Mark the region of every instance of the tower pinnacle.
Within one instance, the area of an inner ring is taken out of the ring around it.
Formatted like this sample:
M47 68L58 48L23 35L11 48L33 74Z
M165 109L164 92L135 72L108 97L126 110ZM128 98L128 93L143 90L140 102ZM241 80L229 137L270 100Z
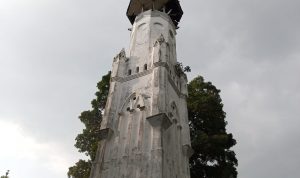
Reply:
M180 21L183 14L183 12L179 2L179 0L131 0L127 11L127 15L131 23L133 24L136 17L137 16L141 13L150 9L155 10L163 11L169 14L175 26L178 26L179 21Z

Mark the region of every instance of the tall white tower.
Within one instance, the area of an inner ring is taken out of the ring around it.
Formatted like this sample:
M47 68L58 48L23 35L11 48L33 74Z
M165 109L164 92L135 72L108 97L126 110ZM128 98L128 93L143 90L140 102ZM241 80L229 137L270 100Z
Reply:
M177 63L176 46L176 29L183 13L178 0L131 0L127 13L127 15L133 24L131 35L130 50L127 56L124 49L114 58L112 70L109 95L101 127L100 135L101 139L98 150L91 173L90 178L189 178L189 158L191 154L190 136L188 123L187 106L186 100L187 96L187 80L186 75L177 71L175 67Z

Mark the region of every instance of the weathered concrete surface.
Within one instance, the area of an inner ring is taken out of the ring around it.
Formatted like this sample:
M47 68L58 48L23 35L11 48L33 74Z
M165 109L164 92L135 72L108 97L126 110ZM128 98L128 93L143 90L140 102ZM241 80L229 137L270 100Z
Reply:
M187 92L187 80L185 75L179 76L175 73L176 55L176 41L175 37L176 33L174 24L167 14L163 12L155 11L150 10L142 13L137 17L133 26L131 37L130 52L127 58L124 49L114 58L110 90L105 112L101 127L101 140L90 178L190 178L188 160L191 152L186 100Z

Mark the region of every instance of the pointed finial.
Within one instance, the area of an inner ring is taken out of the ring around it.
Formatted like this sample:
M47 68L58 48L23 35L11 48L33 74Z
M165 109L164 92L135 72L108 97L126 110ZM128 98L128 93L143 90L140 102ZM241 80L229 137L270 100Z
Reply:
M154 45L155 47L157 44L161 44L166 41L165 40L165 39L162 33L160 36L156 41Z

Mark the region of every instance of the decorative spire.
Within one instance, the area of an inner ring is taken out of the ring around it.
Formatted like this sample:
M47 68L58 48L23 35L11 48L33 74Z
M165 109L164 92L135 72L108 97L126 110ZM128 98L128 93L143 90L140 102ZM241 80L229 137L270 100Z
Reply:
M165 43L165 39L162 33L159 38L158 38L154 44L154 46L157 46L159 43L161 45L164 41Z

